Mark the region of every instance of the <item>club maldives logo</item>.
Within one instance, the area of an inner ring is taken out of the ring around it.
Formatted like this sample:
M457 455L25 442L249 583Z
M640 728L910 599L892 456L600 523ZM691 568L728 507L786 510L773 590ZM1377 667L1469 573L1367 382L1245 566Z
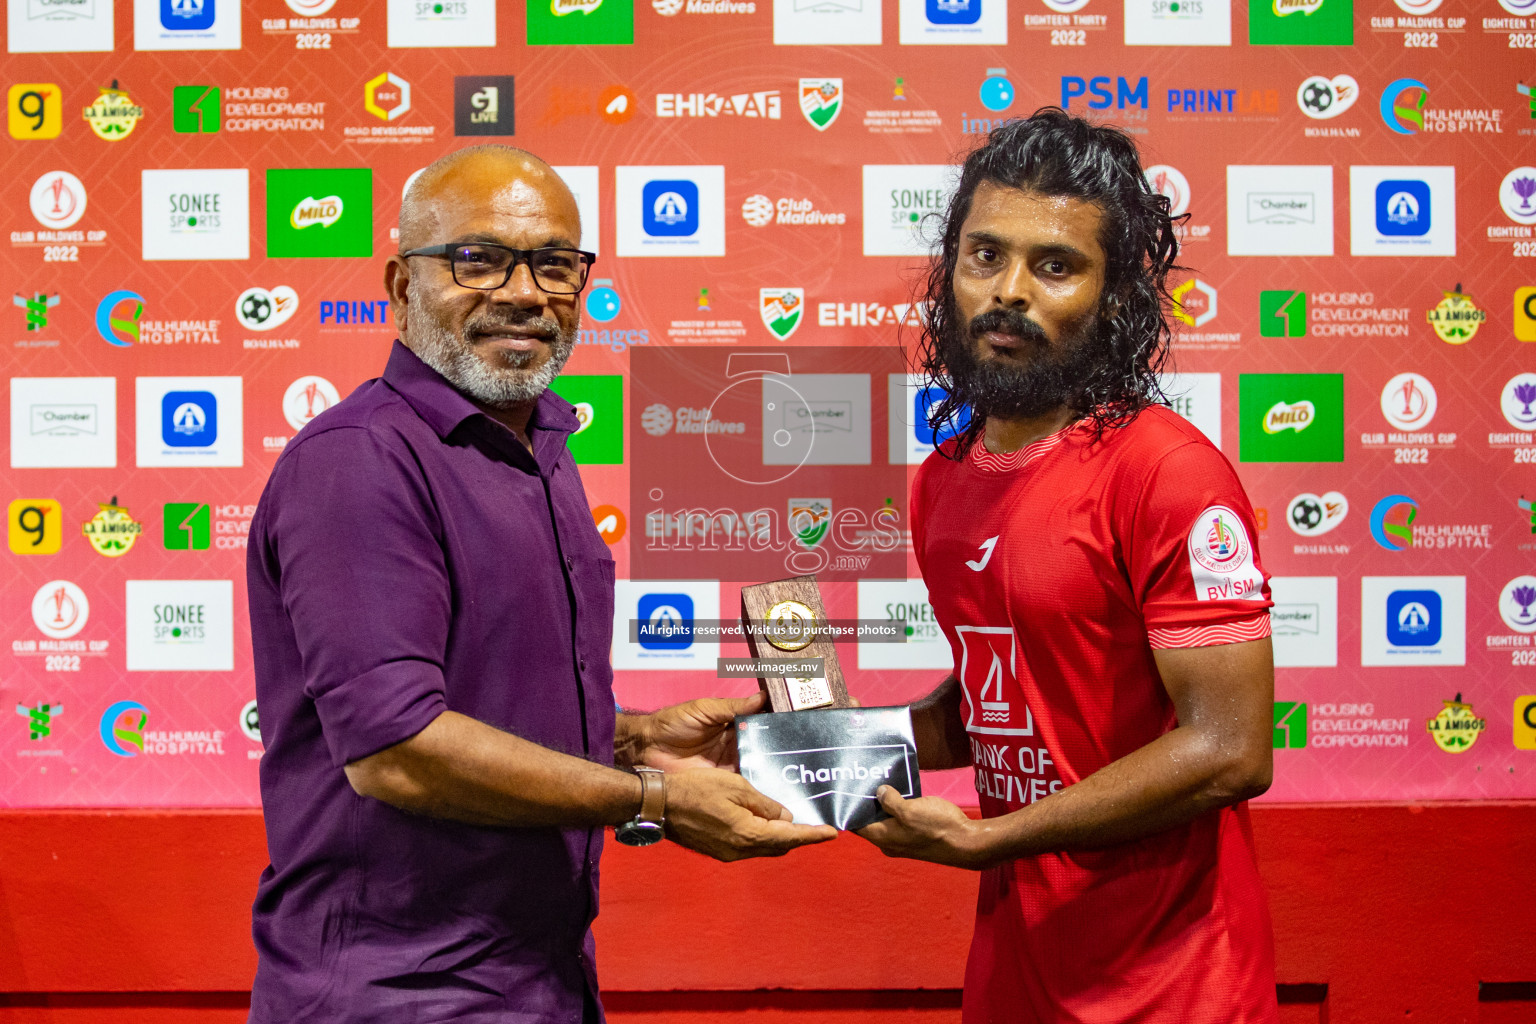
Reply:
M98 97L83 110L83 117L97 137L110 141L115 141L125 138L132 133L137 123L144 115L144 108L135 104L127 94L119 88L115 78L108 87L100 88Z
M1486 720L1476 716L1471 703L1463 703L1461 693L1457 693L1454 699L1443 701L1443 706L1439 713L1426 721L1426 728L1436 744L1443 751L1449 753L1461 753L1469 750L1486 727Z
M1426 313L1426 319L1439 338L1446 343L1458 345L1469 342L1487 317L1487 313L1476 306L1471 297L1461 291L1461 284L1457 283L1453 292L1443 292L1441 301Z
M1389 495L1376 503L1371 512L1369 526L1372 537L1383 549L1396 552L1405 550L1413 545L1413 527L1419 507L1415 500L1405 495Z
M825 131L839 118L843 105L843 80L839 78L801 78L799 82L799 102L802 113L808 122L819 131Z
M130 290L117 290L107 294L98 304L95 314L95 325L100 337L109 344L118 347L130 347L140 339L140 321L145 308L143 295Z
M122 757L134 757L144 751L144 729L148 719L147 707L137 701L125 700L113 703L101 715L99 732L102 742L112 754Z
M1263 429L1266 434L1276 434L1289 430L1299 434L1310 426L1316 418L1316 411L1314 403L1306 399L1293 403L1280 401L1271 406L1264 416Z
M761 288L760 293L760 316L765 327L779 340L787 340L802 324L805 300L803 288Z
M82 525L82 532L94 550L107 557L121 557L130 551L142 531L142 524L132 518L127 508L117 504L115 495L110 502L98 504L98 512L89 520Z

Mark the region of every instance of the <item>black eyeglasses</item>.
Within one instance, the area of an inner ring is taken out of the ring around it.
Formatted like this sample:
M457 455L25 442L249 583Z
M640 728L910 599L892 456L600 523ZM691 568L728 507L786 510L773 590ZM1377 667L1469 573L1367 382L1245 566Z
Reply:
M519 263L527 263L538 287L549 294L577 294L584 288L590 268L597 258L595 253L576 249L553 247L533 249L518 249L491 243L446 243L403 252L402 257L424 256L448 259L454 281L462 287L480 290L495 290L504 286Z

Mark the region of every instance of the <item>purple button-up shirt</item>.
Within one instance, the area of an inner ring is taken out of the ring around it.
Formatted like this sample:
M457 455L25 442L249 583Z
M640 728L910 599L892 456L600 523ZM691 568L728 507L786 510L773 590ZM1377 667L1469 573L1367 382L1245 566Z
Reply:
M602 829L479 827L412 815L353 792L342 766L407 739L449 709L564 753L612 764L615 716L609 655L615 566L596 528L566 438L579 424L570 405L551 392L541 397L529 425L533 454L397 341L383 377L366 383L303 429L279 458L253 520L248 553L249 603L263 741L261 785L271 866L262 873L252 917L259 962L249 1020L263 1024L298 1022L577 1022L596 990L590 922L596 914Z

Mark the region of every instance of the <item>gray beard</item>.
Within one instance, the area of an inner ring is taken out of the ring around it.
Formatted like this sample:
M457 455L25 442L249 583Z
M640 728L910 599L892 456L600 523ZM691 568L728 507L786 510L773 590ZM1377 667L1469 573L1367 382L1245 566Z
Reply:
M475 354L460 335L432 317L413 286L408 286L408 331L415 354L461 392L491 408L508 408L536 401L548 388L571 356L574 346L574 333L557 329L549 359L536 369L526 369L534 356L531 352L502 352L492 357L498 366ZM465 333L486 322L482 320L465 323Z

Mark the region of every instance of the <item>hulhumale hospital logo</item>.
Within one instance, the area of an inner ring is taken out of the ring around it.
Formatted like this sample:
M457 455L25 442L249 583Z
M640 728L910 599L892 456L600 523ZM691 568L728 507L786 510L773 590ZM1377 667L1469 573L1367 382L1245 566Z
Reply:
M1393 81L1384 91L1380 101L1380 114L1384 123L1395 132L1406 135L1416 134L1424 130L1424 110L1429 93L1428 85L1416 79L1404 78ZM1417 94L1409 94L1409 90L1418 90Z
M109 706L100 719L100 734L102 742L112 754L122 757L133 757L144 751L144 727L147 722L147 707L138 702L127 700L117 702Z
M1413 546L1413 525L1419 505L1412 498L1402 495L1391 495L1382 499L1373 507L1370 518L1370 531L1373 538L1380 546L1390 551L1401 551ZM1392 522L1387 521L1389 517L1394 518Z
M129 347L139 340L140 334L139 322L144 310L144 297L132 290L117 290L109 293L98 304L95 315L95 326L101 338L114 347Z

